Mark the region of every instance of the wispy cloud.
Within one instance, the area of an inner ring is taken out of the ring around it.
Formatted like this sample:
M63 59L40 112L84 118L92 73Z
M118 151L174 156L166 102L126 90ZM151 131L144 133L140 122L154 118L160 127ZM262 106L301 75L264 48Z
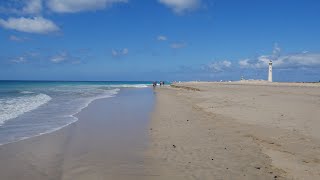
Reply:
M16 63L23 63L27 62L27 60L25 56L18 56L20 57L13 58L11 61L11 62Z
M128 55L129 51L128 48L124 48L119 50L113 49L112 48L111 53L113 57L119 57Z
M0 13L5 14L25 15L39 15L41 12L43 8L42 4L42 0L18 0L20 1L14 0L7 0L6 3L1 4L0 9Z
M185 47L188 45L184 42L173 42L175 43L171 43L170 46L172 49L180 49Z
M65 64L71 65L75 65L85 63L89 60L94 58L95 57L90 55L89 51L85 51L81 52L80 53L78 49L72 50L64 50L56 51L49 49L35 48L37 49L30 50L23 53L15 56L2 58L2 59L6 59L4 62L17 64L22 63L28 64L45 66L49 66L53 64L60 65L60 64L67 65Z
M55 54L50 57L49 58L50 62L54 63L55 64L66 64L66 63L70 64L74 64L74 65L83 63L88 58L87 53L83 53L80 55L77 53L70 51L65 50Z
M227 60L222 60L224 61L218 61L210 63L204 66L204 69L212 72L220 72L228 70L231 67L232 63L232 62Z
M11 41L18 42L23 42L29 40L30 40L30 38L24 37L19 37L14 35L10 35L8 39Z
M168 38L167 37L163 35L159 35L157 38L158 41L166 41Z
M201 4L201 0L158 0L159 2L172 9L176 14L180 14L180 15L186 12L195 10L195 9L199 8L200 4Z
M127 0L48 0L47 3L48 8L52 11L58 13L72 13L84 11L91 11L103 9L112 5L116 3L126 3L129 1Z
M54 63L59 63L63 62L67 60L69 56L67 52L60 52L59 54L55 55L50 58L50 61Z
M26 4L24 8L23 6L22 13L27 14L40 14L42 10L43 6L42 8L42 0L29 0L25 2L27 3Z
M33 58L38 57L41 55L40 52L34 51L28 51L30 52L26 52L26 55Z
M30 50L32 51L27 51L19 55L15 55L10 57L6 57L8 63L13 63L17 64L24 63L35 63L41 60L45 59L45 57L41 56L40 52L37 50Z
M267 67L270 60L271 60L271 56L262 55L254 59L247 58L242 60L239 60L238 64L239 64L241 68L263 68Z
M277 46L279 45L275 45L272 55L262 55L256 58L252 59L249 58L238 61L240 68L253 68L257 69L261 68L265 68L267 67L270 60L274 61L273 62L273 66L276 68L283 69L289 69L310 68L320 68L320 53L313 53L305 52L290 54L285 55L281 55L281 49Z
M118 3L127 3L129 0L7 0L6 3L1 4L0 9L0 13L10 14L27 15L40 15L43 10L49 10L56 13L73 13L87 11L91 11L104 9Z
M127 3L129 0L45 0L20 0L22 1L14 0L9 0L8 2L1 4L0 9L0 13L7 14L11 16L6 20L0 17L0 27L13 30L30 33L46 34L49 33L59 31L60 29L53 21L43 18L44 13L45 9L55 13L73 13L85 11L92 11L97 10L104 9L118 3ZM23 17L13 17L17 15L21 16Z
M45 34L53 32L59 31L59 27L56 24L49 20L42 17L24 18L25 17L17 18L12 18L12 17L7 20L1 19L0 20L0 26L1 26L7 29L10 29L23 32L32 33Z
M308 78L318 80L314 77L319 77L320 67L320 53L313 53L306 51L298 53L293 53L287 54L283 53L278 45L275 45L273 51L268 55L261 55L255 58L248 58L240 60L220 60L201 65L201 64L189 66L184 67L182 73L192 73L196 77L201 75L201 77L210 77L214 79L224 79L226 80L231 79L238 80L243 74L246 79L266 79L268 70L268 64L271 59L273 62L274 72L274 76L277 81L302 81Z

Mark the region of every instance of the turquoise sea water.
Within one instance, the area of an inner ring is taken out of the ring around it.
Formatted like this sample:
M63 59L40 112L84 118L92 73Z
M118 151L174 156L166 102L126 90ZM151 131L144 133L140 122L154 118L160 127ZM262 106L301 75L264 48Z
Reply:
M109 98L117 95L122 88L146 88L151 86L152 82L136 81L137 82L127 81L99 82L70 82L48 81L0 81L0 144L3 144L16 141L30 137L54 131L71 123L77 121L77 118L73 116L95 99L105 98Z

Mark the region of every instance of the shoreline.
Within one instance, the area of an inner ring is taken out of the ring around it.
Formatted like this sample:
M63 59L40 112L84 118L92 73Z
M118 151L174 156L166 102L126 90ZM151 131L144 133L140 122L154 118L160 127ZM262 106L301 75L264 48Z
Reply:
M77 122L80 119L76 116L82 111L95 101L97 100L104 99L112 98L116 96L121 90L119 89L117 94L111 95L106 95L109 97L101 96L103 97L98 97L89 101L86 105L80 108L74 113L70 115L67 116L71 117L76 119L75 120L67 124L57 128L50 130L47 131L33 136L28 137L24 137L18 140L6 143L0 144L0 146L6 145L19 142L22 141L33 138L48 134L53 133L67 127L72 124Z
M119 93L116 97L99 99L92 101L89 106L85 108L75 115L79 120L53 132L26 139L16 142L0 146L0 170L3 179L72 179L78 176L80 180L86 177L98 178L100 176L105 177L109 176L126 179L129 175L121 174L115 174L111 172L123 172L128 171L128 167L137 167L129 170L134 174L139 174L138 171L142 171L140 166L142 161L139 149L144 148L146 141L144 135L147 123L148 109L152 107L144 108L144 103L148 104L152 103L150 92L153 90L147 89L129 89ZM133 116L121 115L121 110L126 111ZM103 171L103 169L113 169L113 171L108 173ZM111 164L120 164L119 168L114 168ZM129 113L135 109L140 109L135 114ZM141 102L135 103L137 98L142 98ZM83 158L89 158L85 162ZM126 166L120 165L125 162ZM108 120L104 121L106 115ZM86 169L86 173L83 172L84 168Z

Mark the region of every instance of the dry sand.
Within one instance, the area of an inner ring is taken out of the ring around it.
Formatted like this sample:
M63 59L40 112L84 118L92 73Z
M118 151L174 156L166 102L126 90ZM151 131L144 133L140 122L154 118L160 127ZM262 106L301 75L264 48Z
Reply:
M151 165L145 170L150 174L158 175L152 179L320 179L320 84L265 83L248 83L244 82L232 83L210 83L187 83L175 84L174 88L158 88L157 93L157 102L150 126L151 143L146 154L146 163Z

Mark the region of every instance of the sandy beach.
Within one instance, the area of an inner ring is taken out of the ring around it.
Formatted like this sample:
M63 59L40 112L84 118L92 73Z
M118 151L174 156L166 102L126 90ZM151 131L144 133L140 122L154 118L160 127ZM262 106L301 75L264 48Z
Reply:
M158 179L320 179L320 135L319 131L320 125L320 84L266 83L209 83L191 82L175 84L174 87L157 89L157 102L150 126L150 135L152 140L147 155L154 166L159 175Z
M76 115L80 120L53 133L47 134L13 143L0 146L0 169L1 179L47 180L76 179L156 179L202 179L320 179L320 134L318 130L320 126L320 84L250 83L222 83L188 82L165 87L134 89L123 89L116 97L96 100Z

